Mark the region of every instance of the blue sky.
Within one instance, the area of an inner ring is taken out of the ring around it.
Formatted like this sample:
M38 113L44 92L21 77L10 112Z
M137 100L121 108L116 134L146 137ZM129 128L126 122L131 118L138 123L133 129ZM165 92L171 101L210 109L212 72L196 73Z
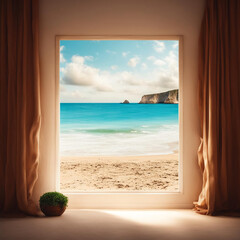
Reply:
M62 40L60 43L60 78L61 88L60 98L61 102L121 102L127 99L131 102L139 102L142 95L147 94L160 92L178 88L178 41L166 40L162 41L142 40L103 40L99 41L93 40Z

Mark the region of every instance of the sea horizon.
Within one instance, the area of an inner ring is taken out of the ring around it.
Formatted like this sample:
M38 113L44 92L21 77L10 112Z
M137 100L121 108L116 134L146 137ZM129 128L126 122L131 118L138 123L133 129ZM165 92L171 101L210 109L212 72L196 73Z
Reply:
M69 103L72 104L86 104L84 103L89 104L126 104L126 103L120 102L60 102L60 104L66 104L64 103L69 104ZM138 102L130 102L128 103L127 104L141 104ZM153 103L155 104L167 104L165 103ZM176 105L178 105L178 103L173 103ZM152 103L148 103L150 104L146 104L148 105L152 104Z

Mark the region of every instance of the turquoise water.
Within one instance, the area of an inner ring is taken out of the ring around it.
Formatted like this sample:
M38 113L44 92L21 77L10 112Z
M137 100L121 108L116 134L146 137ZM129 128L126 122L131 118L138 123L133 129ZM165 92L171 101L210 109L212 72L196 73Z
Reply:
M99 156L114 155L152 155L173 153L178 150L179 127L178 120L178 104L138 104L133 103L129 104L109 103L61 103L60 108L60 152L62 156L86 156L95 155Z

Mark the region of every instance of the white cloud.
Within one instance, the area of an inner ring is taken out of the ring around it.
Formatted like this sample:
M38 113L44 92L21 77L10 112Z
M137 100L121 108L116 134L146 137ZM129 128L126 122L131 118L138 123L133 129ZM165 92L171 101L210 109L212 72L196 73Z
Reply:
M165 59L165 60L168 65L170 69L178 72L178 59L174 52L172 51L170 51L169 54Z
M77 85L82 85L87 86L92 84L93 82L94 77L98 72L98 70L94 68L89 67L84 64L85 59L81 56L74 55L71 60L72 60L69 64L68 62L63 72L63 74L64 74L62 79L64 83L68 84Z
M71 96L75 98L77 97L78 98L82 98L81 93L79 90L75 90L71 92Z
M84 59L88 61L93 61L94 59L94 57L92 56L84 56Z
M112 71L113 70L115 70L119 67L116 65L115 65L111 66Z
M130 53L128 52L122 52L122 56L125 57Z
M175 49L179 46L178 40L176 43L174 43L172 47Z
M127 86L140 86L144 84L144 80L137 75L127 71L117 72L101 71L100 69L89 66L85 63L85 57L81 56L74 55L72 58L70 63L67 63L62 73L63 74L61 83L62 82L65 86L69 85L69 86L73 85L81 87L85 87L84 89L88 88L89 90L93 90L99 92L115 92L120 94L123 88ZM112 67L116 68L117 66L113 65Z
M154 50L159 53L164 51L165 49L165 43L163 41L159 41L155 40L153 46Z
M138 57L134 57L130 59L128 63L129 66L132 67L136 67L140 60L140 58Z
M86 95L85 97L83 92L78 89L70 90L66 88L65 87L64 91L61 91L60 97L60 101L63 102L82 102L86 99Z
M81 102L98 102L96 101L105 102L121 102L126 98L131 102L136 102L140 101L141 96L145 94L155 93L178 88L178 58L175 50L171 50L166 57L159 58L152 56L148 56L148 63L140 62L140 57L130 58L132 66L139 64L140 69L148 68L149 70L147 74L146 71L121 71L116 68L115 71L111 71L110 68L114 69L116 65L109 66L109 71L104 71L95 67L89 66L87 61L91 60L91 57L78 56L76 55L72 57L71 62L67 62L64 68L62 68L62 78L61 83L64 87L60 86L61 92L61 101L67 101L72 102L76 101Z
M105 82L105 78L103 76L102 77L99 69L86 65L85 62L86 59L89 59L89 57L77 56L79 55L74 55L72 58L70 63L67 63L65 68L64 68L62 80L63 83L71 85L86 86L91 86L95 88L96 90L101 91L112 91L111 87Z
M162 66L166 64L163 60L160 59L156 59L154 62L154 64L158 66Z
M60 62L62 63L66 61L64 57L62 52L65 47L64 46L60 46Z
M157 86L161 87L162 90L166 90L177 89L179 86L179 76L178 59L174 52L172 51L170 51L168 55L164 58L164 63L165 61L166 65L160 69L156 69L153 74L154 74L157 80L153 82L152 81L152 86Z
M147 60L149 60L153 61L157 58L153 56L149 56L148 58L147 56Z
M124 87L138 86L143 88L143 92L148 88L150 93L153 92L162 91L171 89L178 88L178 60L176 55L171 50L169 54L163 59L158 59L153 56L148 57L148 60L158 67L157 68L153 68L150 74L144 76L138 73L134 73L130 71L113 72L105 71L101 71L100 69L89 66L85 63L86 58L82 56L73 55L71 62L66 64L65 68L63 70L62 83L70 85L84 86L99 92L121 92ZM135 57L130 63L133 67L139 62L139 58ZM150 67L146 63L142 63L141 66L143 68ZM115 69L115 64L111 68Z
M61 84L60 85L60 91L62 92L66 91L66 87Z
M142 63L141 65L143 70L147 69L148 67L146 63Z
M159 59L153 56L149 56L147 59L151 61L152 61L153 64L158 66L162 66L166 64L166 62L161 59Z
M103 83L99 84L96 84L95 89L96 90L102 92L112 92L113 90L113 89L110 85Z

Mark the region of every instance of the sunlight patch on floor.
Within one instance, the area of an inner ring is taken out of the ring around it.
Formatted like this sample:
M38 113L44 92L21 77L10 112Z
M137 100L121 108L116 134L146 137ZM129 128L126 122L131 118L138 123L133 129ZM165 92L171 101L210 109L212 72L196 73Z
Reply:
M102 210L102 212L107 213L125 220L128 220L136 223L148 225L157 225L168 226L181 224L181 220L186 219L186 215L181 211L153 211L155 210L147 211L125 211L127 210L121 211L123 210L116 211L106 210ZM195 218L194 216L188 215L187 219L191 218Z

